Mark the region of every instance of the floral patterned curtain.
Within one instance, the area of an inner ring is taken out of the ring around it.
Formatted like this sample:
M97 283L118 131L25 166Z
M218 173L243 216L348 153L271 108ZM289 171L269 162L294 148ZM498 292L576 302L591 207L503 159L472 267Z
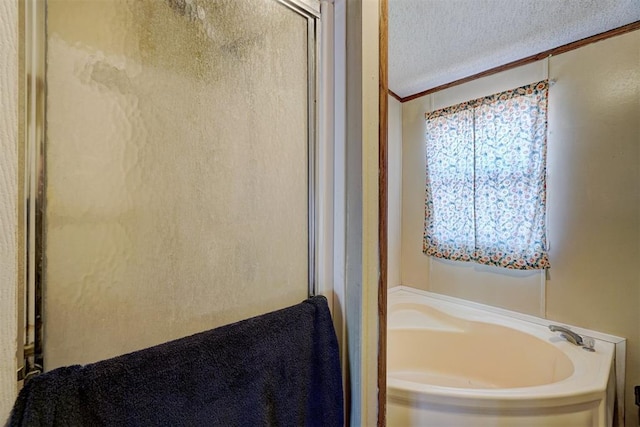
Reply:
M426 114L426 179L424 253L430 256L524 270L549 268L546 239L546 145L548 80L540 82L432 112Z

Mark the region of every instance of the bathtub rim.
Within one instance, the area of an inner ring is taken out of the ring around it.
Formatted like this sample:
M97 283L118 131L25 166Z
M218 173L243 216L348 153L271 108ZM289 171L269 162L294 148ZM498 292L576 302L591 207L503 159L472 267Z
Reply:
M552 324L561 324L570 328L574 331L614 345L611 372L615 376L616 384L615 408L618 414L618 422L619 426L624 426L625 394L625 371L626 339L621 337L596 331L589 330L562 322L557 322L497 307L405 286L400 285L388 289L388 304L391 305L393 295L400 292L421 296L502 316L547 327ZM465 389L453 389L446 387L419 384L388 377L389 399L399 399L403 401L420 401L420 393L427 392L434 398L429 401L436 403L438 401L451 405L453 397L462 406L474 406L484 404L491 400L499 399L505 405L515 408L527 408L526 398L523 394L523 387L518 394L518 388L510 388L508 393L492 390L484 390L472 389L468 392L459 392ZM601 398L602 393L606 393L606 386L604 391L599 387L584 387L581 393L554 392L548 395L551 399L538 399L530 404L534 405L551 407L562 406L591 399L595 400ZM543 385L525 389L534 389L539 390L552 386Z
M590 387L583 387L580 392L554 390L555 384L517 388L493 389L468 389L422 384L388 377L388 398L395 401L437 404L467 408L479 407L490 409L523 409L537 407L549 408L566 406L603 399L607 392L607 384L603 387L598 386Z

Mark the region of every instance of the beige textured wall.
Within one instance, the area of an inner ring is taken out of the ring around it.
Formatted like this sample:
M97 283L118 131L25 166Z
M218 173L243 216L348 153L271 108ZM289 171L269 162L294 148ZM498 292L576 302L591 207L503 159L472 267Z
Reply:
M388 269L387 276L388 286L391 287L402 284L401 279L401 269L402 195L402 104L394 98L390 96L388 98Z
M361 73L362 95L362 109L360 113L362 117L362 245L362 292L361 303L363 308L361 321L362 335L362 356L360 360L364 380L363 399L362 426L374 426L378 419L377 397L378 363L378 305L379 252L378 225L379 189L378 185L379 169L378 155L379 139L379 48L378 39L380 0L362 0L362 25L359 32L362 44L362 68L354 71ZM355 327L350 333L359 332ZM352 144L357 141L347 141ZM349 46L346 53L349 55Z
M633 384L640 384L640 148L640 30L551 58L550 75L558 82L551 88L549 115L549 226L552 266L547 284L547 318L617 335L627 338L627 426L638 426L637 408L633 403Z
M0 1L0 80L0 250L0 425L4 425L5 421L8 417L15 398L17 389L16 374L17 317L16 310L17 249L16 244L17 221L16 204L18 198L17 187L17 125L18 115L17 111L18 55L18 14L17 1Z
M344 162L338 169L344 167L344 197L345 263L344 267L346 326L348 368L346 373L349 377L350 411L347 424L367 426L376 424L377 417L378 281L379 274L378 253L378 79L378 26L379 0L340 0L335 2L336 12L344 17L345 43L336 43L336 58L344 56L345 85L338 84L338 98L344 97L344 117L345 121ZM342 106L336 105L336 119L341 116ZM342 221L342 214L338 213L336 221Z
M557 80L550 90L549 102L548 167L549 228L551 266L544 296L535 283L525 285L501 273L505 293L498 292L494 284L486 283L487 274L474 267L450 268L446 277L437 279L434 268L422 254L420 245L423 219L424 176L423 133L418 124L424 122L424 112L432 105L428 96L403 104L403 231L402 274L403 284L526 312L545 310L547 318L627 338L626 408L626 426L638 425L637 408L633 403L633 385L640 384L640 238L640 30L553 57L549 60L549 78ZM493 89L496 79L507 81L522 73L523 68L475 81L480 86ZM464 268L472 270L477 279L472 282ZM468 285L461 285L456 277L464 277Z

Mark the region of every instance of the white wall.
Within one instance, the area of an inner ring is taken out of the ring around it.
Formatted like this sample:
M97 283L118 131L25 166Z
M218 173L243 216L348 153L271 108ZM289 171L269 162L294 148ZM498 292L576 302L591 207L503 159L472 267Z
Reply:
M551 267L545 289L539 286L539 278L513 278L511 272L491 271L471 264L462 268L457 263L431 262L421 252L424 194L424 112L450 104L482 96L481 91L499 92L506 85L511 88L540 79L545 70L543 62L478 80L434 95L417 99L403 104L403 193L402 284L530 313L543 312L550 319L627 338L626 407L626 426L638 425L637 409L633 400L633 385L640 384L640 190L640 48L640 31L635 31L549 58L549 78L555 81L549 91L548 166L548 200L550 255Z
M17 112L18 88L18 14L17 1L0 1L0 80L0 250L0 425L4 425L15 399L17 388L16 373L17 325L16 298L17 282L17 237L17 167L18 163L17 150L17 138L18 116Z
M401 277L401 233L402 211L402 104L391 96L388 96L388 255L388 267L387 276L388 288L402 284Z

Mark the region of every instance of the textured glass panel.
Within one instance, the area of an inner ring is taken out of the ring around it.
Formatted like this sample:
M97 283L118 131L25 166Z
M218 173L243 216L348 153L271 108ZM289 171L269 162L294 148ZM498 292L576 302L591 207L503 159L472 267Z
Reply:
M308 291L307 68L307 19L273 0L48 0L47 69L47 181L45 305L45 359L48 369L72 363L85 363L142 348L295 303L305 299Z

